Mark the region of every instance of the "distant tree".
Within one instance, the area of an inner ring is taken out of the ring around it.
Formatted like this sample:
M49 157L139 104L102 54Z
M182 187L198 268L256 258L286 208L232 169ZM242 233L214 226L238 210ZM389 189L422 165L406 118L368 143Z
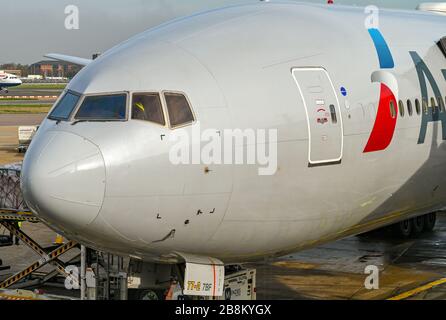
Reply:
M8 63L0 65L0 70L20 70L23 77L27 77L30 72L30 67L29 65L25 65L13 63Z
M20 70L22 75L22 77L26 77L30 74L33 74L39 71L33 70L33 66L32 68L31 65L24 64L24 65L17 63L19 64L13 63L6 63L4 64L0 64L0 70ZM72 78L82 69L80 66L68 64L63 68L64 72L64 76L71 79ZM57 67L53 67L53 72L43 74L41 75L45 77L56 76L54 75L61 76ZM66 73L65 71L66 68Z

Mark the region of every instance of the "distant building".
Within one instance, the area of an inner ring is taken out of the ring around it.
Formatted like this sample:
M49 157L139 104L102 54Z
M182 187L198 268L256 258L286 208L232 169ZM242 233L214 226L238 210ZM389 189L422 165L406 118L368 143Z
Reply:
M77 65L64 62L55 61L51 60L45 60L32 64L29 69L31 71L28 73L35 75L40 75L45 78L49 77L53 77L72 78L80 71L82 67Z

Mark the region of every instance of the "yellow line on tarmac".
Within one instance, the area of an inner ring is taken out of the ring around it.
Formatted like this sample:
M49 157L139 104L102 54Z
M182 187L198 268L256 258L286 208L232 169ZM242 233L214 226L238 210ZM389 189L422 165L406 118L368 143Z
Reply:
M394 297L387 299L390 300L403 300L420 293L431 289L435 287L446 283L446 278L442 278L442 279L437 280L422 286L406 292L398 295Z

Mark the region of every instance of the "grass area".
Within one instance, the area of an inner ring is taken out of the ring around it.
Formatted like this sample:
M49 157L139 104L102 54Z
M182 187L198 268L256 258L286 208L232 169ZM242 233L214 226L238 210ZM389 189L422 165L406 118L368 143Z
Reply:
M14 88L14 90L19 89L30 89L45 90L50 89L61 90L65 89L66 85L67 84L32 84L26 83Z
M48 113L50 109L53 106L50 104L46 104L24 105L16 105L13 104L9 105L0 105L0 114L33 114L44 113Z
M39 99L36 98L4 98L0 99L0 101L35 101Z

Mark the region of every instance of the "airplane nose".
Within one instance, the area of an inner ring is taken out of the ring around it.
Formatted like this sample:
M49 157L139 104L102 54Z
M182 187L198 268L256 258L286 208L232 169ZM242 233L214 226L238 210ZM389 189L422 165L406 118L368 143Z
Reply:
M88 140L78 135L66 132L54 131L36 136L27 153L23 163L21 185L24 198L30 209L47 223L53 224L63 230L76 231L80 230L91 223L98 215L103 202L106 182L104 159L98 147Z

